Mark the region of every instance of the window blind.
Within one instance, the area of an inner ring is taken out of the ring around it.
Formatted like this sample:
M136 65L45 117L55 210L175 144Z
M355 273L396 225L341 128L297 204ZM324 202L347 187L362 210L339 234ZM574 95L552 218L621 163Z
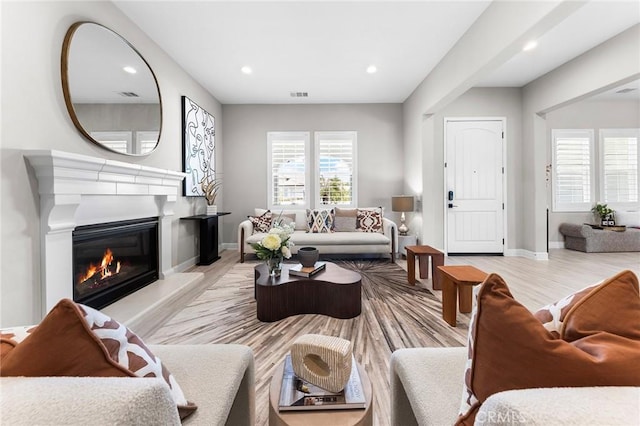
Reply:
M602 135L602 149L603 183L604 201L608 203L633 203L638 202L638 137L631 134L625 137L624 132L608 132L603 130ZM635 131L631 131L627 133L632 133Z
M307 157L308 135L300 137L294 132L289 132L285 135L277 132L273 132L268 135L270 154L269 168L270 180L270 206L277 206L306 205L306 189L308 182Z
M593 168L592 152L593 136L590 131L555 131L554 139L554 211L588 211L593 200L593 176L592 172Z
M355 184L354 179L356 144L356 132L344 131L346 132L316 132L316 159L318 174L316 195L319 205L355 206Z

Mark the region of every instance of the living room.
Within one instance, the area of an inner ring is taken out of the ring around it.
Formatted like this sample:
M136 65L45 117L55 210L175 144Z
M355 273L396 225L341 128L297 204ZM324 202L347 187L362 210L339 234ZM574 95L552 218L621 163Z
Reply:
M422 243L441 248L445 247L444 170L444 117L506 117L506 207L504 260L517 266L522 258L554 263L547 247L561 241L555 221L553 229L547 225L548 190L546 176L550 145L546 115L587 97L629 84L640 77L640 25L636 24L539 78L518 87L476 87L476 83L520 52L521 43L533 35L540 36L581 9L575 2L545 3L531 2L522 14L512 2L493 2L463 36L402 101L358 103L223 103L190 74L113 2L17 2L3 1L0 5L2 28L2 219L0 327L37 324L47 311L42 295L42 226L38 179L24 156L31 150L54 150L174 171L183 171L181 96L189 96L216 118L217 170L224 177L224 186L217 205L232 214L220 219L220 247L236 256L238 224L257 207L267 207L266 131L312 131L344 129L358 131L358 205L363 206L384 206L390 218L399 223L399 214L391 211L391 196L399 194L417 195L420 208L408 215L408 226ZM113 30L131 43L152 66L162 93L162 129L159 147L149 156L125 157L91 144L76 129L66 109L61 83L60 55L64 36L70 26L79 21L95 21ZM172 234L167 271L183 272L198 263L198 226L178 218L203 213L206 204L201 198L184 197L179 188L167 232ZM113 220L126 219L126 203L104 208ZM637 96L624 110L636 121L623 126L639 128ZM585 211L569 217L575 224L590 221L591 215ZM628 269L638 270L637 258L623 255ZM584 284L588 285L607 277L598 277Z

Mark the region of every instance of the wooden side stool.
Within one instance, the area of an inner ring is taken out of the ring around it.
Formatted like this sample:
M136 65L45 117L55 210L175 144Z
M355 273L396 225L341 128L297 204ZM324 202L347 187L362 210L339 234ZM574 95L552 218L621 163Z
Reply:
M419 262L420 278L429 278L428 269L429 257L431 258L432 268L432 289L437 290L443 289L437 271L436 267L444 265L444 254L436 249L426 245L405 246L406 251L407 261L408 281L410 285L415 285L415 257L418 256Z
M443 287L442 297L443 313L443 318L451 327L456 327L456 318L457 314L456 307L456 301L459 305L459 309L461 313L469 313L472 309L472 287L484 281L488 274L470 265L456 265L454 266L438 266L438 269L442 275Z

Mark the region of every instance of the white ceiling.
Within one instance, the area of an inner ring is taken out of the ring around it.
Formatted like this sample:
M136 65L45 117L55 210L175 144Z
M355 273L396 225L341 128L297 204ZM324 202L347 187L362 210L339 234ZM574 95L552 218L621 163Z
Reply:
M411 1L407 2L369 1L346 2L280 1L138 1L114 0L115 4L192 76L223 104L252 103L362 103L403 102L487 7L489 1ZM520 87L621 32L640 21L640 1L592 1L540 38L538 49L518 54L478 85L486 87ZM308 98L292 98L289 92L308 92ZM368 75L365 70L371 64L377 65L378 73ZM245 64L254 70L250 76L239 71Z

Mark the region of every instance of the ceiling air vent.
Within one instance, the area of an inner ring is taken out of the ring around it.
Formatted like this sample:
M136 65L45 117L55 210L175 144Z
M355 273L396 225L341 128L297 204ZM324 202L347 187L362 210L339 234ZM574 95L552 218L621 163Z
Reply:
M139 97L139 95L134 92L118 92L121 96L126 97L132 98L135 97Z
M293 97L299 98L302 97L308 97L308 92L290 92L290 96Z
M631 92L637 90L634 88L627 88L616 91L616 93L621 94L623 94Z

